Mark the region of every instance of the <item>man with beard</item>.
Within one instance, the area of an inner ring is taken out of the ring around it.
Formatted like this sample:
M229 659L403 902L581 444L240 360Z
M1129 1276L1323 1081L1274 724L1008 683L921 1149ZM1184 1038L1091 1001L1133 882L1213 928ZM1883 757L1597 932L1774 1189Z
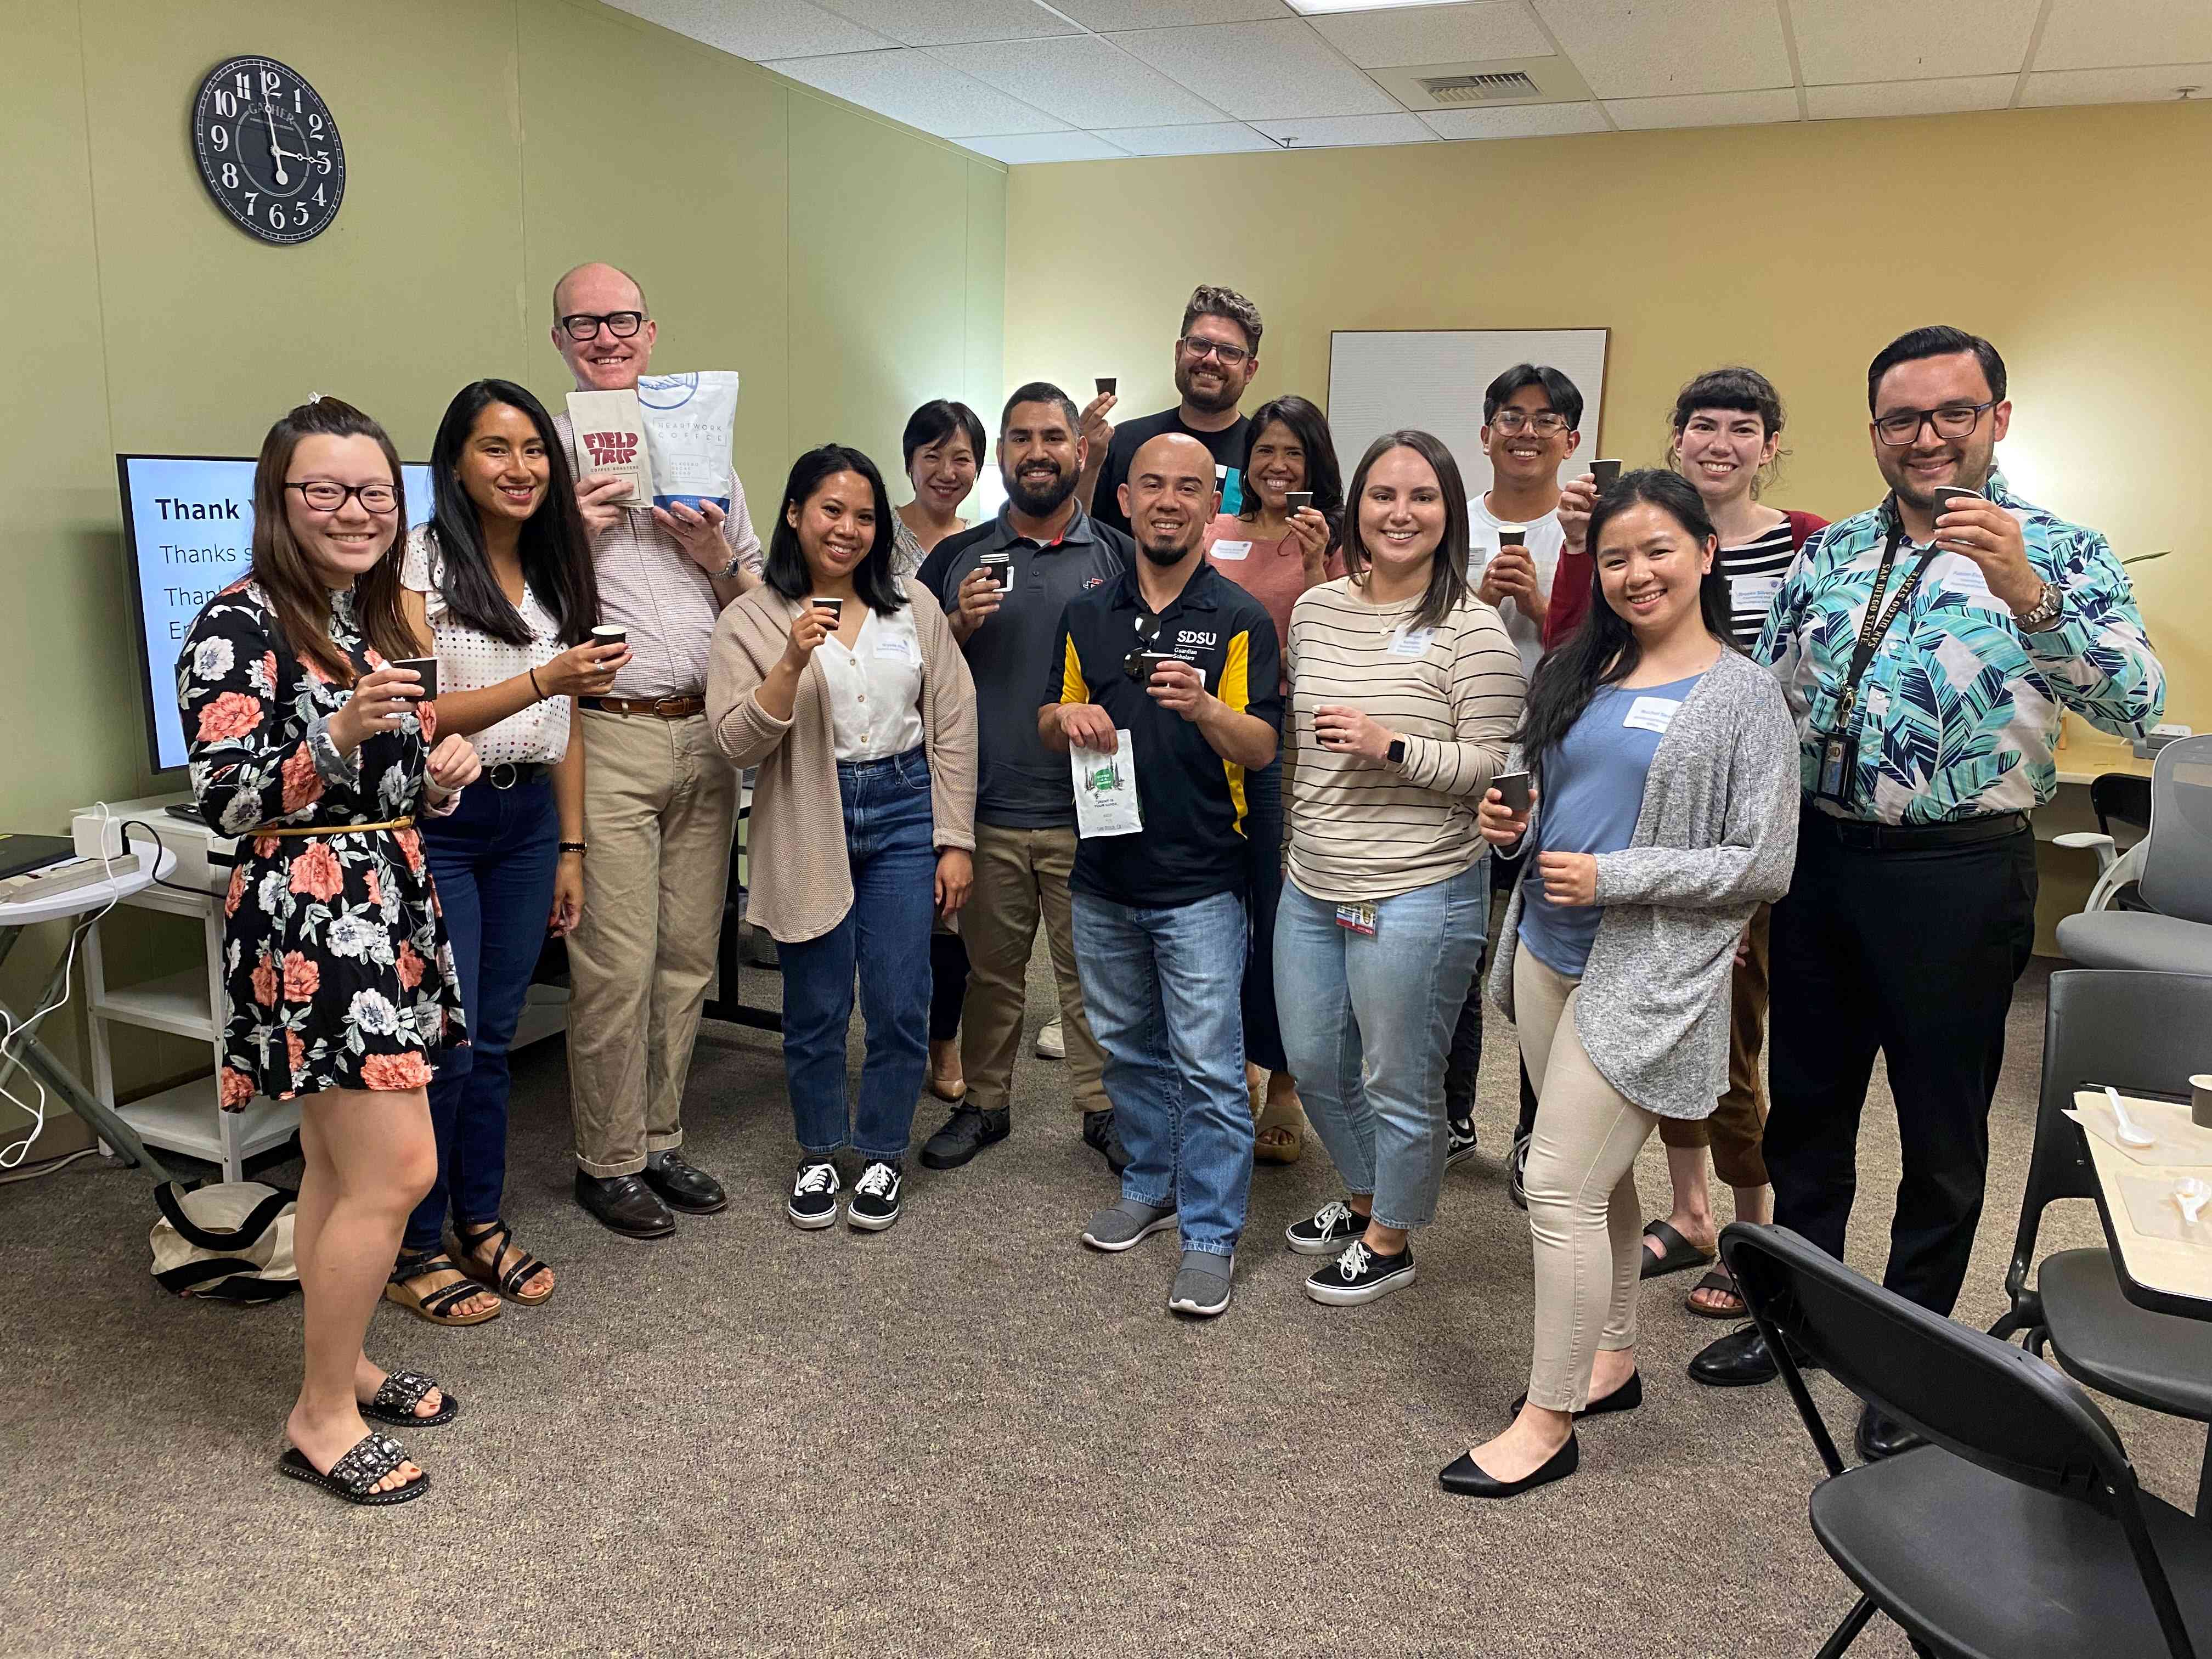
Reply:
M1097 1250L1123 1252L1155 1232L1178 1227L1183 1250L1168 1301L1170 1310L1204 1317L1227 1308L1251 1178L1255 1132L1245 1088L1240 991L1246 955L1246 774L1274 760L1282 704L1279 642L1266 606L1208 565L1200 550L1218 501L1210 452L1193 437L1169 433L1137 450L1120 493L1141 556L1127 572L1068 604L1036 721L1042 740L1058 754L1075 745L1098 753L1097 767L1134 781L1142 829L1080 841L1072 878L1073 927L1085 1010L1106 1057L1104 1081L1129 1158L1119 1202L1096 1214L1081 1237Z
M1054 967L1074 1102L1083 1115L1083 1135L1118 1175L1126 1162L1102 1079L1104 1059L1085 1019L1071 929L1068 880L1076 859L1075 809L1068 762L1044 748L1030 700L1049 670L1060 617L1072 598L1111 580L1127 568L1134 548L1127 535L1097 526L1073 497L1085 457L1075 404L1057 386L1035 381L1016 390L1005 407L996 448L1008 502L995 520L942 540L920 568L917 578L939 599L976 682L980 758L973 890L959 921L971 971L962 1012L962 1067L969 1091L920 1155L929 1169L956 1169L1010 1133L1010 1085L1026 1007L1026 972L1041 917Z
M1137 451L1153 437L1172 432L1190 437L1208 449L1222 484L1223 511L1237 511L1248 422L1238 411L1239 401L1256 373L1262 324L1259 310L1247 297L1227 287L1203 284L1193 291L1174 349L1173 376L1181 400L1177 407L1113 427L1105 419L1117 401L1110 392L1096 397L1084 412L1082 431L1090 452L1077 493L1097 521L1127 534L1132 526L1119 497Z
M1984 1195L1990 1110L2014 984L2034 939L2037 872L2029 814L2053 795L2062 708L2114 734L2137 735L2163 711L2164 684L2125 576L2103 537L2017 497L1993 462L2010 416L2004 362L1990 342L1951 327L1925 327L1900 337L1874 358L1868 379L1873 456L1891 491L1878 507L1818 532L1791 564L1754 653L1775 669L1800 723L1802 805L1794 885L1771 917L1771 1111L1764 1144L1775 1193L1774 1218L1840 1259L1856 1189L1856 1144L1873 1062L1883 1054L1896 1109L1903 1162L1884 1285L1911 1302L1948 1316L1962 1285ZM1777 1366L1754 1326L1712 1343L1690 1364L1692 1378L1717 1387L1765 1382ZM1910 1430L1868 1407L1856 1429L1858 1452L1870 1461L1917 1443Z

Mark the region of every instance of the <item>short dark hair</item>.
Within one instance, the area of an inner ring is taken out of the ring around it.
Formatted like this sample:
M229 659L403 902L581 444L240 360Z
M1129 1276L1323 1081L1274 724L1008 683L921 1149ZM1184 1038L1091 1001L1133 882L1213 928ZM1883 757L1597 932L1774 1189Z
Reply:
M891 504L880 471L866 454L848 446L827 444L802 454L794 464L778 507L763 565L763 580L783 597L798 602L812 592L812 579L788 511L794 506L803 507L828 478L841 471L852 471L867 479L874 496L875 525L871 547L854 574L856 593L868 608L881 615L893 615L906 603L891 571L895 532Z
M975 411L963 403L937 398L921 405L909 416L902 436L903 470L910 471L915 455L921 448L945 441L957 432L967 437L979 463L984 459L987 447L982 424Z
M1356 466L1351 483L1341 538L1346 570L1355 582L1363 581L1371 561L1359 534L1359 504L1370 471L1385 455L1397 447L1410 448L1428 462L1437 477L1444 500L1446 517L1443 537L1431 557L1431 574L1413 627L1435 628L1465 601L1472 589L1468 573L1471 538L1470 516L1462 476L1449 449L1436 436L1418 429L1400 429L1376 438Z
M1220 285L1201 284L1194 290L1185 307L1180 333L1188 337L1192 322L1203 316L1216 316L1236 324L1245 333L1248 348L1255 357L1258 355L1263 328L1260 310L1249 299L1233 289Z
M1484 423L1487 426L1498 408L1517 392L1532 386L1543 389L1553 410L1565 417L1570 429L1577 429L1584 408L1583 396L1573 382L1562 372L1550 366L1522 362L1503 372L1490 383L1484 395Z
M1254 448L1269 425L1280 422L1292 434L1305 453L1305 489L1312 494L1312 506L1328 519L1332 527L1332 543L1340 536L1344 497L1339 462L1324 413L1310 401L1292 394L1267 401L1249 418L1240 474L1244 481L1241 517L1256 517L1261 502L1250 483Z
M1905 362L1936 356L1966 353L1973 356L1984 375L1993 398L2002 403L2007 396L2007 374L2003 360L1993 344L1985 338L1949 325L1932 325L1915 329L1895 338L1875 356L1869 368L1867 386L1869 415L1875 414L1878 385L1889 370Z
M1784 423L1784 410L1775 386L1758 370L1744 366L1729 366L1706 372L1688 381L1677 394L1670 420L1671 433L1680 434L1692 415L1700 409L1720 409L1759 415L1767 435L1779 434Z
M1003 408L1000 429L1002 434L1006 430L1013 408L1025 403L1045 403L1056 404L1066 416L1072 432L1079 436L1081 433L1081 415L1076 404L1067 393L1053 383L1038 380L1024 384L1010 396Z

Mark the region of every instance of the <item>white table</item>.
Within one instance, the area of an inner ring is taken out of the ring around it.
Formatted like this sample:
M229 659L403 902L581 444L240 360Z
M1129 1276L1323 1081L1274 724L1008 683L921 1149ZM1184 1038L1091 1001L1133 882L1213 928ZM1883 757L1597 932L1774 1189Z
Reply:
M2114 1261L2122 1292L2128 1301L2151 1310L2203 1321L2212 1321L2212 1246L2143 1236L2136 1227L2118 1183L2124 1176L2178 1182L2187 1176L2212 1179L2212 1169L2148 1164L2139 1162L2086 1128L2081 1134L2089 1149L2098 1186L2097 1204ZM2122 1099L2139 1120L2154 1106L2170 1112L2172 1106L2124 1094ZM2103 1108L2102 1091L2083 1090L2075 1095L2077 1111Z

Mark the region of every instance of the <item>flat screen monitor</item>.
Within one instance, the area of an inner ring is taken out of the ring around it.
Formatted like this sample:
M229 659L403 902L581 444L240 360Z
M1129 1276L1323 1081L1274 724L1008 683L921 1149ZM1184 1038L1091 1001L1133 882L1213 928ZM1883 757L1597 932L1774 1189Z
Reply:
M252 458L124 454L118 460L125 546L130 563L142 695L146 710L151 763L157 773L183 768L187 757L176 698L175 661L194 620L210 599L246 574L251 565L255 464ZM410 464L402 468L404 503L410 525L422 524L431 515L429 468Z

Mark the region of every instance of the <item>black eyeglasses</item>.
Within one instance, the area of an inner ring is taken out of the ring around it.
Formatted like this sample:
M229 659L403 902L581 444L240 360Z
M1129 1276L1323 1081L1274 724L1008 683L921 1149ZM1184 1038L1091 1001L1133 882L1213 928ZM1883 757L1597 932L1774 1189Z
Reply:
M1236 368L1245 362L1253 355L1246 349L1218 342L1186 336L1178 340L1178 344L1182 350L1194 360L1202 360L1209 355L1215 356L1224 367Z
M398 495L392 485L380 482L349 487L328 479L286 483L285 489L298 490L308 506L320 512L333 513L341 509L349 499L357 498L365 510L374 515L392 512L397 506Z
M1996 399L1972 404L1952 404L1928 410L1899 411L1879 417L1872 422L1879 441L1891 447L1907 447L1916 442L1923 426L1931 426L1939 439L1957 439L1968 435L1976 427L1984 413L1996 406Z
M627 339L637 334L646 318L641 311L628 310L598 315L578 313L560 318L561 325L573 341L583 343L594 339L603 325L611 337Z

